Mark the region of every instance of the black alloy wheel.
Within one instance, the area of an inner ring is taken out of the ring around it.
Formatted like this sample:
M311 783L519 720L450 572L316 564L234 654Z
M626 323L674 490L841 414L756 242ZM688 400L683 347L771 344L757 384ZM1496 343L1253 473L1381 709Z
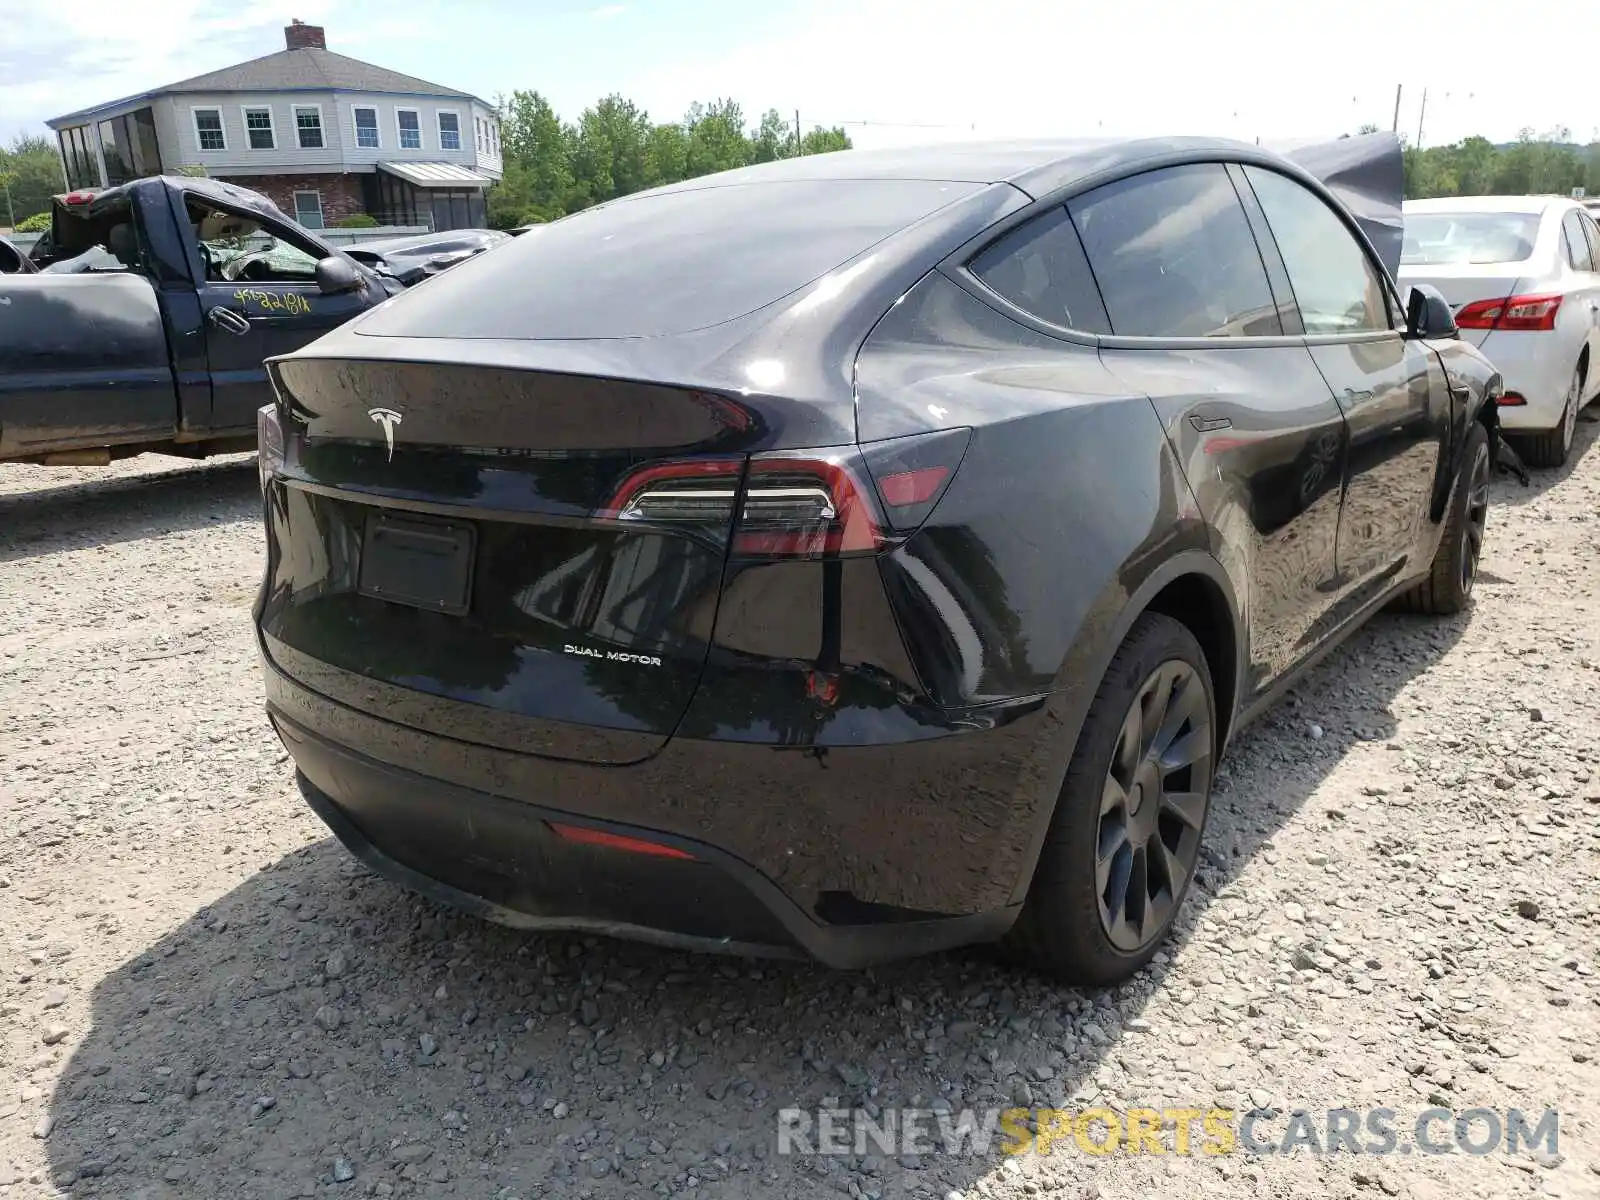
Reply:
M1123 982L1151 960L1164 941L1198 871L1220 729L1208 658L1190 628L1173 616L1148 611L1137 618L1111 660L1080 728L1021 914L1003 942L1006 950L1023 964L1073 984L1103 986Z
M1103 789L1096 846L1095 879L1102 928L1113 945L1125 952L1136 953L1164 930L1197 865L1212 774L1212 734L1209 696L1195 668L1180 659L1162 663L1143 683L1125 716Z
M1478 571L1486 529L1489 503L1490 473L1489 450L1486 440L1475 444L1463 482L1467 490L1467 496L1461 531L1461 590L1463 597L1470 596Z

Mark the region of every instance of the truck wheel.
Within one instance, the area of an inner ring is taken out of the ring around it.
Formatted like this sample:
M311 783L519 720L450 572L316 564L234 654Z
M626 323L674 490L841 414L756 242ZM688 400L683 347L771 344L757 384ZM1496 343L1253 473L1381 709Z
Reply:
M1566 463L1574 440L1578 412L1581 402L1584 380L1584 373L1581 365L1575 372L1567 394L1561 420L1554 429L1526 437L1524 441L1523 457L1530 466L1545 468L1559 468Z
M1487 430L1475 420L1470 426L1461 467L1453 487L1443 531L1427 578L1399 597L1394 606L1404 611L1435 615L1453 615L1467 607L1478 570L1488 511L1490 460Z
M1197 869L1212 783L1217 723L1211 675L1199 643L1184 624L1164 614L1143 613L1117 651L1093 701L1071 759L1023 910L1004 947L1019 962L1070 983L1101 986L1121 982L1147 963L1165 939Z

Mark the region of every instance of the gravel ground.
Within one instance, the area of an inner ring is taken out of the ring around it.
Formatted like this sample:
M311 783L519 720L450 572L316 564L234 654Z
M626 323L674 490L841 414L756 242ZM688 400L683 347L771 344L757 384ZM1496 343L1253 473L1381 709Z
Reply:
M437 909L357 867L301 805L264 718L247 614L261 564L253 458L197 466L147 458L99 472L0 466L0 956L0 1195L34 1197L539 1196L936 1197L1491 1196L1600 1194L1600 888L1600 450L1588 419L1571 469L1496 485L1484 573L1473 612L1448 622L1381 616L1237 743L1220 783L1205 869L1172 951L1128 986L1098 994L1059 989L968 952L849 975L802 964L732 962L582 938L520 935ZM1414 1156L942 1156L778 1157L776 1109L841 1105L1139 1105L1321 1110L1336 1105L1561 1110L1560 1155Z

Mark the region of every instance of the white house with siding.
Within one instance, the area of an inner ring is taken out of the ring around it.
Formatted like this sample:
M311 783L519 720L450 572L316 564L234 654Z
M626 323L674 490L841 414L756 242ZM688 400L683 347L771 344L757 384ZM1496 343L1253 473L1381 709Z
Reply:
M70 188L107 187L146 175L202 168L207 175L261 191L307 227L321 228L355 213L368 213L384 224L429 225L436 229L476 227L485 224L484 193L503 171L496 109L480 98L328 51L324 28L296 21L285 29L285 50L177 83L52 119L48 124L58 135Z

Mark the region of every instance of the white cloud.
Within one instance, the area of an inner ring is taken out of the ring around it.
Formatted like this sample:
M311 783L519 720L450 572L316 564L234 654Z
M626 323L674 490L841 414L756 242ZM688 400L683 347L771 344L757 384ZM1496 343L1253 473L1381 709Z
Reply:
M612 4L596 8L591 11L590 15L597 19L608 20L622 15L628 11L628 6L623 4Z
M332 0L295 0L291 3L223 6L201 0L163 0L158 15L150 6L118 0L93 0L55 5L0 0L0 26L5 32L5 44L0 49L0 135L12 135L25 125L37 133L44 118L151 89L282 48L281 28L294 16L314 22L332 7Z

